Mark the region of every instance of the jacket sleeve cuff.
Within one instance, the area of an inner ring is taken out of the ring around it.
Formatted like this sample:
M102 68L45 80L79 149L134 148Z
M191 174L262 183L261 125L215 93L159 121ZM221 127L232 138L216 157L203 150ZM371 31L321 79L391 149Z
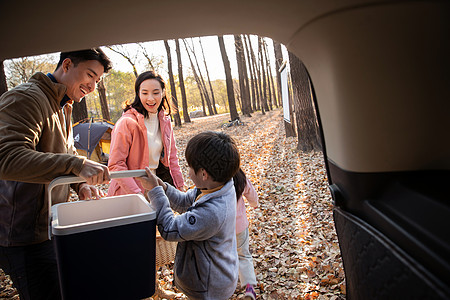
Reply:
M75 156L75 161L73 165L72 173L77 176L80 174L83 167L84 163L86 159L85 157L81 156Z

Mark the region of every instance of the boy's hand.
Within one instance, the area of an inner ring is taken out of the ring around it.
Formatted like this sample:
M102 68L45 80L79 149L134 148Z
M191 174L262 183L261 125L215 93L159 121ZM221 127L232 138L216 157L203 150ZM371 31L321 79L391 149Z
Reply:
M160 179L155 176L148 167L145 168L146 174L148 176L138 177L137 178L141 183L145 190L151 190L155 187L159 185L158 178L160 182Z

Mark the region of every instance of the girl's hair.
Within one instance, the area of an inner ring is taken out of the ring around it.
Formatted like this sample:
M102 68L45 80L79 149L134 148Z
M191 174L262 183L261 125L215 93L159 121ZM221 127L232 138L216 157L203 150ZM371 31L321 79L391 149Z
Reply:
M245 174L241 168L239 168L238 172L235 174L233 178L236 195L236 199L238 200L241 197L244 190L247 184L247 179Z
M148 117L148 112L143 106L139 97L139 93L140 87L143 81L150 79L154 79L158 81L161 85L162 90L165 91L165 82L162 77L152 70L153 71L147 71L140 74L137 78L135 82L135 96L134 100L130 105L129 101L125 101L123 105L124 113L131 108L135 109L140 113L144 115L144 117ZM158 113L163 108L167 115L170 115L171 111L171 104L168 97L167 97L165 92L160 105L158 108Z

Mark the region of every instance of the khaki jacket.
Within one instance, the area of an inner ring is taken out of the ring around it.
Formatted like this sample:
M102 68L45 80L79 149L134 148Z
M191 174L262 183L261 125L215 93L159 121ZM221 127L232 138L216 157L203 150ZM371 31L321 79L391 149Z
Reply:
M59 105L66 92L66 88L63 84L53 83L44 73L36 73L29 81L3 94L0 99L0 246L16 246L27 245L42 242L47 239L48 223L47 184L56 177L70 174L79 175L85 158L74 155L73 139L71 129L71 105L67 103L63 110ZM58 186L52 192L53 203L57 203L67 201L69 193L69 186Z

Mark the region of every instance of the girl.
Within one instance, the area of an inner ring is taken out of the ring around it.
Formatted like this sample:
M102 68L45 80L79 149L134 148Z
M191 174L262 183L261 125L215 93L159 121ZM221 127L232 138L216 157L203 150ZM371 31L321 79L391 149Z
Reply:
M244 202L244 196L250 205L255 208L259 205L258 196L251 182L246 177L245 173L240 169L233 178L235 187L237 201L236 222L236 233L237 247L239 262L239 280L242 286L246 286L246 290L243 299L247 299L256 300L256 294L253 287L257 284L254 269L252 256L249 251L249 232L248 228L249 224L246 213L246 210Z

